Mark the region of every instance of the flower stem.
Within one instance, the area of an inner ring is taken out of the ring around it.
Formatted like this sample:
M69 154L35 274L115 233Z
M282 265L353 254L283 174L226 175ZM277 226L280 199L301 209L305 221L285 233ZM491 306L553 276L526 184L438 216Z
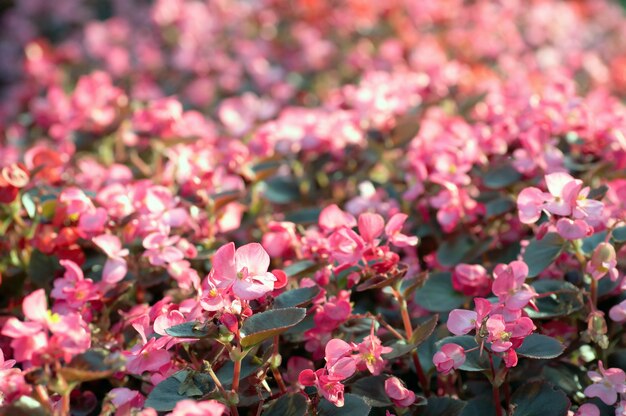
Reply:
M397 290L392 288L393 293L399 304L404 327L407 339L410 340L413 334L413 331L406 301L402 295ZM411 353L412 359L417 373L420 386L426 397L430 396L429 382L423 370L416 350L414 349Z
M503 416L502 411L500 395L499 387L496 381L496 373L493 362L492 353L488 353L489 357L490 365L492 373L492 384L493 400L496 411L496 416Z
M232 386L232 390L236 393L238 392L239 386L241 367L241 359L239 359L234 362L234 372Z

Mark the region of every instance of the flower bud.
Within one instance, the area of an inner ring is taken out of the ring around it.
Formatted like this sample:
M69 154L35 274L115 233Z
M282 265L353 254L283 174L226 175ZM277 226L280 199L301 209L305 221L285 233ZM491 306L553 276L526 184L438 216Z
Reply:
M590 274L594 280L598 280L603 277L608 273L612 281L614 281L618 278L616 266L617 262L615 249L610 243L602 242L597 246L592 255L591 260L587 263L586 272Z

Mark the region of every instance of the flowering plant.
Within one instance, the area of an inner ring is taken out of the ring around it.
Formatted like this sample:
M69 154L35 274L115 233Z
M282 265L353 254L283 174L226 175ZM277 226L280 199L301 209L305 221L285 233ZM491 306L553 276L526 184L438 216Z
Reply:
M157 0L153 1L30 0L0 3L0 290L0 416L28 415L83 416L308 415L583 416L626 415L626 281L626 14L617 1L514 0L500 1Z

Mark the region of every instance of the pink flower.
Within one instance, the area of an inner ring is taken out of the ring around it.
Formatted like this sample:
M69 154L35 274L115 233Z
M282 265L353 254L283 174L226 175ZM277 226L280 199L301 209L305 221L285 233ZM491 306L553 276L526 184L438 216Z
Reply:
M626 375L623 370L616 368L604 369L602 361L599 361L599 367L600 373L593 371L589 371L587 374L594 384L590 385L584 390L584 394L589 398L598 397L607 405L613 405L617 400L617 393L621 394L626 393Z
M591 403L585 403L579 407L574 416L600 416L600 412L599 408L595 405Z
M327 374L325 369L320 369L314 372L312 369L305 369L300 374L298 378L299 383L304 386L316 386L317 390L330 402L339 407L344 407L344 392L345 386L339 381L333 379Z
M611 320L621 323L626 321L626 299L618 304L613 306L609 311L609 316Z
M108 258L104 266L102 277L103 282L110 284L114 284L124 279L127 272L127 265L126 261L123 257L127 256L129 253L128 249L123 249L120 239L116 236L109 234L104 234L93 238L92 241L103 251L104 251Z
M259 243L250 243L235 250L235 243L228 243L217 250L213 258L213 268L210 275L218 288L230 288L235 295L241 299L246 300L258 299L274 289L275 276L268 271L270 260L269 256Z
M347 228L340 228L332 233L328 239L328 242L331 250L330 257L341 264L354 265L362 258L365 248L365 243L361 237L351 229Z
M223 404L215 400L201 401L197 402L191 399L187 399L178 402L171 413L166 416L222 416L226 411L226 405Z
M556 229L559 235L564 238L568 240L575 240L584 238L589 236L593 234L593 227L589 226L584 220L576 219L578 220L573 220L566 218L560 218L556 223Z
M161 343L157 343L157 338L150 338L145 345L137 345L129 352L124 352L127 357L126 371L131 374L136 374L140 375L147 371L153 372L158 370L171 361L170 352L158 348L160 348Z
M79 309L90 301L99 299L101 295L100 291L91 279L84 279L82 270L77 264L70 260L60 260L59 262L66 270L63 278L54 280L54 287L51 293L51 297L56 299L65 301L71 308Z
M325 352L326 367L328 374L328 379L340 381L353 375L356 370L356 362L352 355L355 347L340 339L333 339L326 345Z
M380 339L373 334L373 327L371 333L371 334L363 339L363 340L358 346L360 362L365 364L366 368L374 375L379 375L385 367L386 361L380 356L390 352L394 349L382 346Z
M537 294L532 287L524 283L528 273L528 267L523 261L512 261L509 265L499 264L494 268L494 281L492 285L492 291L506 307L511 310L523 309Z
M486 327L488 331L488 342L492 343L491 349L496 352L505 352L515 345L521 345L521 340L525 337L531 334L535 327L531 319L526 317L522 317L512 322L505 322L503 315L493 315L486 321Z
M386 394L391 399L395 406L402 407L407 407L415 402L415 394L411 391L406 388L402 382L402 381L395 377L391 377L386 380L384 385Z
M551 214L562 216L570 216L575 205L575 202L582 187L582 181L575 179L568 174L563 172L557 172L545 176L546 185L552 197L546 203L545 207Z
M388 223L385 227L385 234L388 236L390 243L398 247L402 247L413 246L417 245L419 239L415 236L408 236L401 233L402 228L404 224L408 217L406 214L401 213L397 213L389 219Z
M586 272L590 274L595 280L599 280L608 273L612 281L616 281L618 277L617 262L616 253L614 248L610 243L602 242L595 249L590 260L586 266Z
M143 255L148 258L151 264L157 266L163 266L173 262L176 262L184 259L185 255L176 245L181 238L177 236L168 236L167 234L157 231L146 236L143 241L143 246L146 250Z
M357 223L354 217L350 214L342 210L335 204L333 204L323 209L320 214L318 222L321 229L326 232L331 232L341 227L351 228L355 227Z
M530 187L522 190L518 196L517 201L518 212L520 221L525 224L531 224L536 222L540 218L546 198L546 194L538 188Z
M433 361L438 371L448 375L453 369L458 369L464 363L466 358L464 349L460 346L454 343L450 343L442 346L440 351L436 352L433 358Z
M222 295L222 290L218 289L209 277L206 281L209 288L203 292L200 302L201 305L204 310L211 312L217 311L223 309L225 305L224 299Z
M452 280L453 288L467 296L485 296L489 294L491 290L491 281L485 269L480 265L460 264L456 266L452 275Z

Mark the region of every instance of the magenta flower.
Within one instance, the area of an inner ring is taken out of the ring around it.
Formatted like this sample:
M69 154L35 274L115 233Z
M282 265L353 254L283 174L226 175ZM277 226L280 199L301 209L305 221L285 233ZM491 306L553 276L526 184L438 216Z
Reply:
M388 223L385 227L385 234L388 236L390 243L398 247L402 247L413 246L417 245L418 241L418 237L414 236L408 236L401 233L402 228L404 224L408 217L406 214L398 213L389 219Z
M454 343L450 343L442 346L440 350L433 357L433 361L438 371L444 374L449 374L454 369L458 369L465 362L466 358L464 349L460 346Z
M213 268L210 275L217 288L231 289L234 295L243 300L251 300L258 299L274 289L275 276L268 271L270 260L269 256L259 243L250 243L235 250L235 243L228 243L217 250L213 258Z
M532 287L524 283L528 273L528 267L523 261L512 261L509 265L499 264L495 267L493 274L495 279L492 285L492 291L506 307L511 310L523 309L537 294Z
M356 370L356 362L352 355L355 347L340 339L332 339L327 344L325 350L326 367L329 379L340 381L352 376Z
M491 290L491 280L488 276L487 272L483 266L477 264L473 265L463 263L456 266L452 275L452 283L454 289L468 296L485 296L489 294Z
M338 407L344 407L344 393L345 387L341 382L330 377L326 371L326 369L320 369L316 371L309 369L305 369L300 374L298 378L299 385L308 386L315 386L324 398Z
M599 362L599 373L595 371L590 371L587 373L593 384L585 388L584 393L587 397L591 398L596 397L601 399L606 405L612 405L617 401L618 397L617 395L626 393L626 375L622 369L614 368L605 369L601 360Z
M374 213L364 213L358 216L358 226L359 234L367 244L372 245L377 245L376 239L382 234L385 224L383 217L381 215Z

